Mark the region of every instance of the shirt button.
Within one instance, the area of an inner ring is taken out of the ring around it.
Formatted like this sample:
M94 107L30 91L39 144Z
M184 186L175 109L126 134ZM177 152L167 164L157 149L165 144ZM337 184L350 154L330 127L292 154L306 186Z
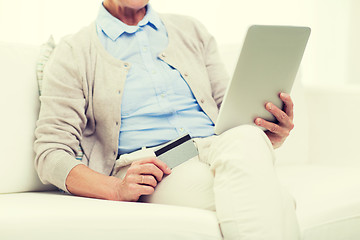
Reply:
M163 53L160 55L164 58L167 56L165 55L167 54Z
M125 63L123 66L126 68L130 67L129 66L129 64Z
M201 99L200 102L203 103L206 101L203 99Z
M188 73L184 73L184 76L187 77L188 77Z
M116 155L116 151L113 152L114 156Z
M119 124L119 122L116 122L116 126L120 125Z
M118 90L118 94L121 94L121 90Z

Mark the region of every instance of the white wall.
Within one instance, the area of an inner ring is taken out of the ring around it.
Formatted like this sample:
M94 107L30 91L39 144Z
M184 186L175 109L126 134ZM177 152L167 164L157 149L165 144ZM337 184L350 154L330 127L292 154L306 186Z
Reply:
M315 78L312 82L326 83L351 82L349 81L355 77L350 72L349 65L352 60L350 60L350 55L355 51L354 46L349 45L351 39L360 34L360 30L357 26L350 24L351 14L360 14L360 9L351 9L351 4L352 4L359 0L316 0L314 3L314 17L312 39L313 43L312 54L314 61L313 69Z
M160 12L169 12L190 15L194 16L204 23L212 34L217 38L219 43L232 43L240 49L247 27L252 24L273 24L296 25L306 25L312 27L312 34L306 51L301 69L304 81L308 83L323 83L330 84L350 82L360 83L360 72L358 64L360 60L360 48L358 42L360 42L360 0L221 0L151 0L153 7ZM4 0L0 0L0 41L23 42L33 44L39 44L47 40L52 33L57 41L64 35L71 33L88 24L95 19L101 0Z
M349 52L349 57L348 66L347 70L349 74L348 77L348 81L351 83L360 83L360 0L353 0L350 5L349 10L350 15L349 20L349 30L348 47L347 51Z
M23 42L33 44L38 44L46 41L52 33L56 39L60 39L64 35L75 32L95 19L98 9L98 7L101 2L100 0L63 0L59 1L55 0L0 0L0 41Z

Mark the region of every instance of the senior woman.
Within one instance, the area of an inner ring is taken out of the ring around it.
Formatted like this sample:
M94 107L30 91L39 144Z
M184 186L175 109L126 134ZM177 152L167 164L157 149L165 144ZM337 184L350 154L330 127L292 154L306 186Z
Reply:
M242 126L230 130L218 136L214 136L214 125L227 83L228 77L219 56L214 39L199 22L189 17L173 15L159 15L152 9L147 0L105 0L100 7L96 22L73 35L64 38L58 45L45 70L39 118L35 135L36 166L40 179L74 195L122 201L142 201L198 207L216 211L221 230L225 239L245 239L288 240L300 238L292 199L281 187L275 175L273 165L274 159L273 148L280 147L293 127L293 106L289 94L280 94L285 107L282 111L269 102L266 107L279 121L278 125L259 118L254 123L269 130L263 132L258 127ZM177 138L188 132L197 146L198 155L171 170L165 163L154 157L152 148ZM79 151L79 145L84 153L81 161L75 159Z

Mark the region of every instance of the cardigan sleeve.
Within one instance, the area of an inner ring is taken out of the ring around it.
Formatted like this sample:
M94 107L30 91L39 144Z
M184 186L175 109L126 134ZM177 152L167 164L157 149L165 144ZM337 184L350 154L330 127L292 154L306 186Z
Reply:
M205 26L202 23L195 19L193 19L201 37L200 38L202 42L204 49L204 60L212 90L212 96L215 101L217 105L218 109L220 109L225 92L230 79L228 72L221 58L216 40L213 35L209 33Z
M83 91L83 83L76 64L76 60L71 46L63 39L56 48L45 68L42 91L42 95L40 98L41 106L36 128L35 133L34 152L35 150L35 167L41 181L45 184L52 184L65 191L67 191L65 183L67 176L72 168L83 163L75 158L86 122L85 107L86 102Z
M219 52L217 44L215 39L211 34L204 44L205 50L205 57L206 67L211 85L213 97L219 109L220 109L223 99L229 80L229 75L221 58Z

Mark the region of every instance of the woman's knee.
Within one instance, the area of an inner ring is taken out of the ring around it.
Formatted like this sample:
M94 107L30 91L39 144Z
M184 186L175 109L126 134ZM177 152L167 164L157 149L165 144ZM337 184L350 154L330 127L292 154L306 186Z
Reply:
M239 139L240 138L262 138L265 136L266 136L263 130L256 126L250 125L243 125L230 129L222 134L221 136L235 138Z
M250 125L241 125L225 132L218 137L213 143L209 152L209 157L211 162L218 161L226 162L234 160L237 161L241 159L245 160L248 159L252 161L255 159L266 158L275 161L275 157L272 146L268 138L264 132L258 127Z
M235 148L239 150L243 148L247 148L250 146L257 148L261 148L263 146L272 147L270 142L263 130L256 126L248 125L242 125L231 129L221 134L213 143L212 148L218 150L230 148Z

